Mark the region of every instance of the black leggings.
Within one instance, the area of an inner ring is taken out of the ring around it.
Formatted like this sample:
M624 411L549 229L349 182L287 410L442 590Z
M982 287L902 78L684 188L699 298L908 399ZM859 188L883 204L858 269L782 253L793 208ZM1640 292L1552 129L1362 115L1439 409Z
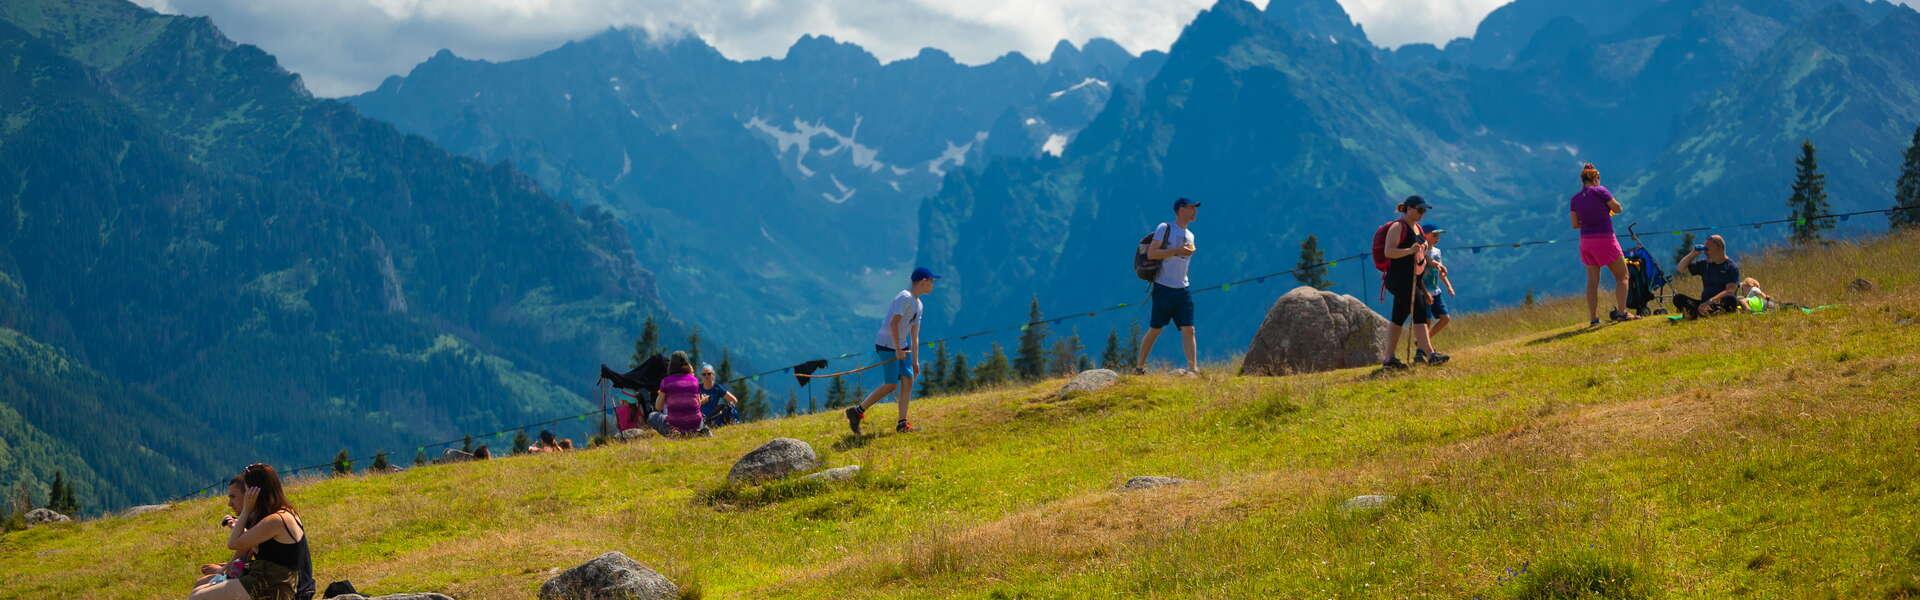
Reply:
M1413 324L1426 325L1429 321L1429 313L1427 295L1422 291L1403 288L1395 290L1391 281L1388 288L1393 297L1393 302L1390 323L1397 325L1403 325L1411 315Z

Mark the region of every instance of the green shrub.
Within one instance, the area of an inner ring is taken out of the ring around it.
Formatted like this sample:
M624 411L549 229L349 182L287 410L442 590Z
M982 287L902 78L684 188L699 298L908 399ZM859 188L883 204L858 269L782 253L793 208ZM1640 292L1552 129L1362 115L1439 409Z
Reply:
M1593 552L1580 552L1543 560L1515 578L1516 592L1513 597L1519 600L1632 600L1652 597L1652 589L1639 569L1630 562L1606 557Z

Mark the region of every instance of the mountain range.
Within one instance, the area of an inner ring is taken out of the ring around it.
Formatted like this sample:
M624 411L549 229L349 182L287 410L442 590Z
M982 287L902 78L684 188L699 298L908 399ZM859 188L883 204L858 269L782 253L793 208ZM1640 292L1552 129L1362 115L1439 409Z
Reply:
M0 202L0 403L0 480L40 498L55 473L63 473L89 512L162 499L217 480L250 461L315 462L347 447L358 454L384 448L403 463L424 438L451 436L587 410L586 387L598 362L625 359L646 315L665 319L668 340L688 331L663 311L651 272L641 266L622 226L606 211L576 208L545 195L533 181L508 166L459 157L335 101L315 99L264 51L228 40L206 19L161 15L119 0L20 0L0 5Z
M464 59L445 51L372 91L346 99L363 113L433 140L452 151L488 161L508 161L534 176L545 189L578 205L605 208L626 222L643 262L660 276L660 295L675 315L723 339L745 355L783 361L836 349L860 349L883 301L901 288L918 246L918 201L938 190L943 176L997 156L1056 156L1102 107L1115 87L1138 87L1165 57L1156 51L1137 58L1109 40L1058 44L1043 63L1014 52L982 66L962 65L940 50L926 49L913 58L884 63L856 45L821 36L802 36L782 58L733 61L696 36L656 36L631 28L611 30L529 58L498 63Z

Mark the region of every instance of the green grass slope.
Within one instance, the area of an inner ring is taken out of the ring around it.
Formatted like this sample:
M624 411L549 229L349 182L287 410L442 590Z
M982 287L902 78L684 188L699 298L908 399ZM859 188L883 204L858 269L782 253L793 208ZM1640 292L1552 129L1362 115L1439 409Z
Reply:
M1132 378L1107 391L1054 400L1054 383L921 402L915 410L925 433L850 440L838 415L827 414L733 427L708 440L639 442L610 448L303 483L291 491L311 532L320 580L347 579L372 592L435 590L466 598L527 598L550 573L609 550L625 551L708 598L1405 597L1905 597L1920 591L1920 429L1917 285L1920 234L1749 260L1745 267L1780 297L1837 308L1670 325L1659 319L1593 329L1573 327L1585 314L1569 300L1461 320L1451 366L1383 377L1366 368L1287 378ZM0 538L0 597L169 598L184 594L196 564L220 558L219 501L203 500L146 515L36 528ZM866 476L848 483L736 489L719 485L733 459L775 435L807 439L834 465L864 464ZM1195 483L1135 492L1116 491L1127 476L1178 475ZM1348 512L1338 508L1348 497L1375 492L1398 496L1381 510ZM1848 291L1855 276L1874 281L1872 292Z

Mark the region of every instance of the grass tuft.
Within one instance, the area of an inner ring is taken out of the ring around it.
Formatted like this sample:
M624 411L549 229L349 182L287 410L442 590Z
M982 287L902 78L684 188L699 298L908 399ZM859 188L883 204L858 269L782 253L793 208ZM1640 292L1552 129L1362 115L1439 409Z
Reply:
M1635 600L1653 597L1653 587L1645 580L1640 570L1630 562L1603 556L1593 551L1580 551L1550 558L1535 565L1516 579L1516 589L1513 597L1517 600Z

